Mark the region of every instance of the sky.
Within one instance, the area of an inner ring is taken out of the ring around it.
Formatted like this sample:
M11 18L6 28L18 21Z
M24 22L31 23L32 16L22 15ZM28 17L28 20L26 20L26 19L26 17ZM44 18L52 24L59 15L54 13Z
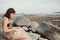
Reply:
M47 13L56 12L60 12L60 0L0 0L0 13L5 13L8 8L14 8L17 14L18 13L31 13L29 14L35 13L33 14L38 13Z

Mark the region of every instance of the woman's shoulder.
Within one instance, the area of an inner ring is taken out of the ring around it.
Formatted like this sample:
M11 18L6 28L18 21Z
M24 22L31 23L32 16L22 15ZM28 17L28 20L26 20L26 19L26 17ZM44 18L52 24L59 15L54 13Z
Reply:
M3 20L8 20L8 18L7 17L3 17Z
M3 21L8 21L8 18L7 17L3 17Z

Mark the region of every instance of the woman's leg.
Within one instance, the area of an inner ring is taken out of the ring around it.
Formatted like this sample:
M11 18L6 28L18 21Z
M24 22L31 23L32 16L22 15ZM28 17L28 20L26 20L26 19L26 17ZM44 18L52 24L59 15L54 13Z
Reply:
M25 40L26 36L25 38L25 33L23 36L23 32L24 32L21 28L15 27L13 28L16 29L16 33L15 31L13 37L12 35L12 40Z
M15 32L13 36L13 40L31 40L30 36L28 34L24 29L20 28L16 28L17 32Z

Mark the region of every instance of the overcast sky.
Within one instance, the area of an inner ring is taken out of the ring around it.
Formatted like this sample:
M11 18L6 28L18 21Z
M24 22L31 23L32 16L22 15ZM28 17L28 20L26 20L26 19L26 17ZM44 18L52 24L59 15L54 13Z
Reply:
M8 8L14 8L16 11L16 13L44 13L55 12L60 11L60 0L0 0L0 13L5 13Z

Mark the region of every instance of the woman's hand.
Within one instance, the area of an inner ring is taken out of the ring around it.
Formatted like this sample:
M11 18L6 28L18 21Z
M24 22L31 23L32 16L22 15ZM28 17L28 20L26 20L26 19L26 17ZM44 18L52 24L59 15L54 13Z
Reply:
M16 29L11 29L11 32L10 33L12 34L12 38L13 36L16 31Z
M12 29L12 32L16 32L16 29Z

